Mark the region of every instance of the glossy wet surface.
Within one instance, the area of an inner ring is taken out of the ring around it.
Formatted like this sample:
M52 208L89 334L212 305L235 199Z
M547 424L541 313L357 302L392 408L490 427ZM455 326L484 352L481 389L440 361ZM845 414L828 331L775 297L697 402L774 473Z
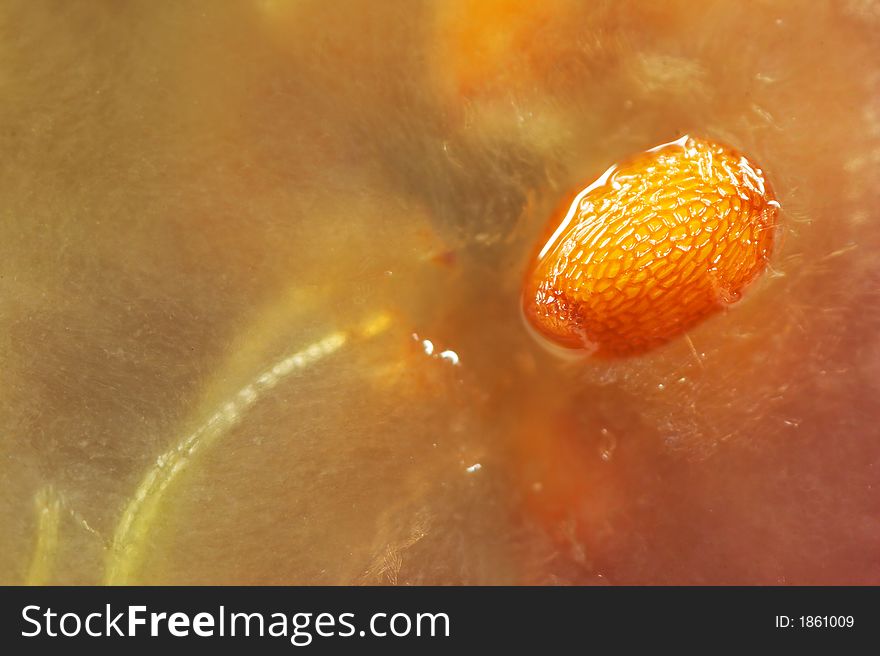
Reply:
M523 313L538 333L556 345L597 356L629 356L646 352L690 331L702 320L742 299L742 295L768 265L779 231L778 204L762 170L745 156L721 145L685 135L678 140L649 149L620 165L613 165L602 176L578 192L567 211L551 217L547 227L548 239L540 239L523 285Z
M464 3L327 3L304 1L229 4L7 2L0 10L0 146L0 359L0 581L12 583L880 583L880 431L875 400L880 392L878 175L880 171L880 15L872 2L802 3L608 4L490 2L475 17ZM519 313L522 274L549 217L578 183L594 179L611 163L688 132L747 152L772 178L785 230L767 271L741 302L643 357L596 362L558 359L530 336Z

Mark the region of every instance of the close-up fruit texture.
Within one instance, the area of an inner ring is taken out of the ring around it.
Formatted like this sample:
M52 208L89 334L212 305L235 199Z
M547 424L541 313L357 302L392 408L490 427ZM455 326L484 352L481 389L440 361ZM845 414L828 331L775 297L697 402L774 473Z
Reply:
M524 312L532 327L556 345L599 355L625 355L644 351L680 335L711 314L738 300L746 287L764 270L774 245L779 205L761 169L744 155L716 143L687 136L652 149L618 166L612 166L598 179L577 194L563 218L553 217L550 226L551 236L543 243L527 274L523 297Z
M0 0L0 580L0 584L95 585L748 585L880 583L880 186L880 0L755 1L709 0L258 0L116 1Z

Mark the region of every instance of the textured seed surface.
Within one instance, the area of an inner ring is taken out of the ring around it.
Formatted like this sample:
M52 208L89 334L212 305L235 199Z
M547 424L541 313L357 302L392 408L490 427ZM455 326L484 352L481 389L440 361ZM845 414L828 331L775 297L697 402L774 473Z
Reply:
M742 291L764 270L775 240L778 205L761 169L742 154L715 143L689 136L646 152L621 165L614 167L577 195L564 217L555 217L548 229L549 236L532 262L524 284L523 305L526 318L535 329L554 344L600 355L626 355L645 351L680 335L707 316L740 298Z

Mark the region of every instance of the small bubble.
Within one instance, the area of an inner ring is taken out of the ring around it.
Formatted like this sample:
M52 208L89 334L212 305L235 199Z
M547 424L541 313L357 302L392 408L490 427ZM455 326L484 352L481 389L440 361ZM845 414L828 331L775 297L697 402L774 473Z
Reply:
M445 350L439 354L439 358L449 361L454 366L460 364L460 358L456 352L452 350Z
M608 428L601 428L600 435L599 446L598 448L600 457L603 461L607 462L611 461L614 452L617 446L617 438Z

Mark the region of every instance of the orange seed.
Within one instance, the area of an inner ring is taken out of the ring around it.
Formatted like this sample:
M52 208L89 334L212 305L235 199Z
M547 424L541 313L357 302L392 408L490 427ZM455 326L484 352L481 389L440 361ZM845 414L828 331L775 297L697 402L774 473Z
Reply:
M656 147L608 171L576 196L561 221L556 216L546 231L551 234L542 244L527 273L523 293L524 316L538 333L560 347L585 350L600 356L627 355L645 351L682 334L714 312L734 302L765 267L774 245L779 205L761 169L742 154L714 142L688 137Z

